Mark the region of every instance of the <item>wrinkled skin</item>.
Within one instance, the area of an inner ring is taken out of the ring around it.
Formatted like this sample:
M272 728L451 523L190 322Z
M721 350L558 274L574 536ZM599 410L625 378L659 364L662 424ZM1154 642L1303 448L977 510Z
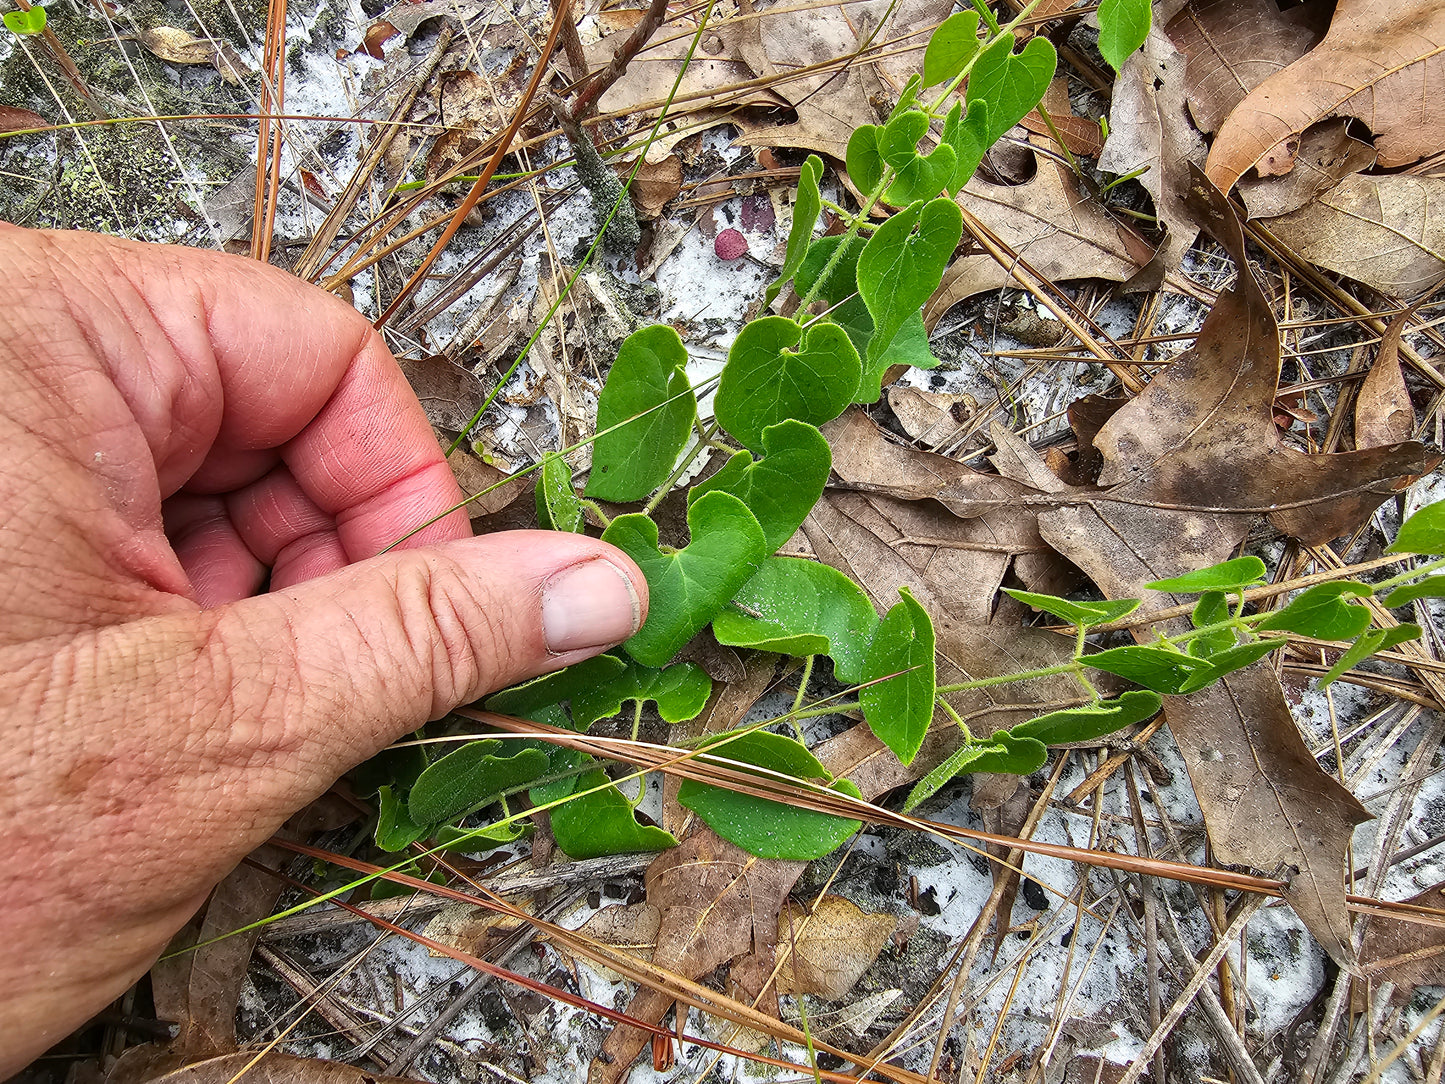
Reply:
M0 273L9 301L0 312L0 806L6 852L0 868L0 1080L19 1069L134 983L229 869L341 773L412 729L494 689L592 655L631 635L645 614L646 583L619 551L584 536L519 532L472 539L464 510L453 513L382 557L379 550L462 497L394 360L365 320L342 303L280 272L240 258L77 234L46 234L0 225Z

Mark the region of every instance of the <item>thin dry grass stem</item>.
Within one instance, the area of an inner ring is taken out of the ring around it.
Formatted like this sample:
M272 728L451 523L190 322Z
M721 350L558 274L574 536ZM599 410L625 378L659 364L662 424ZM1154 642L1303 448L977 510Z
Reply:
M252 258L264 262L269 261L280 182L284 129L281 121L261 118L284 112L285 70L285 47L288 0L269 0L257 128L257 157L250 254Z
M1143 747L1164 725L1164 718L1161 713L1131 740L1131 748L1112 755L1087 776L1065 799L1066 804L1078 806L1089 793L1095 792L1095 808L1099 803L1098 795L1104 782L1129 760L1133 753L1133 749Z
M335 1034L357 1045L364 1041L366 1023L334 998L334 990L326 990L297 963L282 953L266 945L258 945L255 950L257 955L284 981L333 1029ZM389 1059L395 1056L397 1051L391 1044L383 1042L374 1045L364 1055L380 1069L384 1069Z
M1160 962L1158 944L1158 903L1152 880L1147 878L1139 878L1144 912L1146 985L1147 1011L1151 1032L1159 1027L1162 1020L1161 997L1159 978ZM1124 764L1124 776L1135 833L1135 846L1141 856L1152 856L1152 850L1144 817L1139 790L1132 763ZM1167 1080L1163 1048L1154 1051L1154 1079L1160 1083Z

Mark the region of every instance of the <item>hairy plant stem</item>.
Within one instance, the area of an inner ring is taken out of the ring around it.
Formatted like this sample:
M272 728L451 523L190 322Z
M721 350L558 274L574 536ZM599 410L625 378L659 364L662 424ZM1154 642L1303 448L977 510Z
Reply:
M714 419L708 426L706 431L700 432L700 443L685 453L681 461L668 478L657 490L642 510L643 515L650 515L668 495L676 484L687 472L695 461L699 452L711 445L711 439L721 427Z
M860 211L852 217L840 241L812 286L800 300L797 313L806 316L807 310L844 256L852 240L856 238L863 222L895 178L894 170L885 167L884 174L875 188L868 194Z

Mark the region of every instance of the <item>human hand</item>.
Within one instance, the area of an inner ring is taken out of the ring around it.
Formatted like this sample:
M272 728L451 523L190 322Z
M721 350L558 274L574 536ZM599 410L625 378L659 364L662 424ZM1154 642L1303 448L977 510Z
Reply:
M343 772L417 726L492 690L588 657L630 636L645 615L646 584L636 566L615 548L580 535L521 531L472 539L465 511L454 512L380 558L372 555L462 497L424 417L394 360L365 320L346 305L274 269L243 259L80 234L41 233L0 226L0 269L9 297L0 317L0 810L6 847L0 879L0 1080L8 1077L134 983L229 869Z

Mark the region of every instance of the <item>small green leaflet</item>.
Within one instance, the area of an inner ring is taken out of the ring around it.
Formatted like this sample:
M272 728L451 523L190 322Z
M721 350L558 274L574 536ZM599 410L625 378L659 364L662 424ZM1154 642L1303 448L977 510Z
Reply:
M1202 595L1191 616L1191 622L1196 629L1223 622L1230 617L1230 605L1224 591L1208 591ZM1234 646L1238 640L1234 628L1223 628L1190 640L1186 643L1186 650L1190 655L1203 658Z
M1097 13L1100 30L1097 46L1105 59L1118 73L1130 55L1143 45L1151 25L1151 0L1101 0Z
M818 155L809 155L801 167L792 221L785 251L785 259L777 279L766 288L763 309L770 306L789 279L793 277L807 253L822 206L819 183L824 165Z
M1115 698L1079 707L1049 713L1010 728L1009 733L1016 737L1033 738L1047 745L1088 741L1152 717L1161 709L1161 697L1153 691L1130 690Z
M592 467L585 494L596 499L624 502L643 499L667 480L690 435L696 413L696 402L685 373L687 353L677 332L667 325L653 325L636 331L623 342L599 399Z
M765 457L758 461L747 451L738 452L712 477L691 487L687 497L689 506L706 493L718 490L731 493L742 501L754 515L763 531L768 552L774 552L791 538L822 494L831 465L831 453L828 443L816 427L800 421L790 419L764 429L761 439Z
M966 99L971 111L974 102L986 103L988 110L986 144L991 146L1040 102L1055 74L1057 56L1052 43L1043 36L1032 37L1017 56L1012 52L1016 37L1011 32L1002 34L979 55L969 76Z
M448 824L438 826L433 837L441 851L462 853L475 853L493 849L516 841L532 831L532 824L526 820L517 820L485 826L479 829L460 829Z
M804 329L786 316L766 316L746 324L731 347L714 402L715 418L728 432L753 451L762 451L762 431L785 420L794 419L817 425L835 418L852 402L862 375L862 363L846 332L836 324L821 321Z
M496 800L503 792L520 787L542 776L548 769L548 756L537 749L525 749L511 756L498 757L493 754L504 745L500 740L488 739L468 743L432 764L418 779L408 797L408 815L414 824L433 825L453 820L467 812Z
M535 490L535 500L539 525L544 529L578 533L583 532L583 508L573 488L571 469L560 454L548 453L543 459L538 469Z
M407 814L405 804L396 794L391 786L382 786L378 792L378 818L374 835L375 844L384 851L393 852L402 850L427 835L427 826L414 824Z
M1319 681L1320 688L1327 687L1360 662L1378 652L1387 650L1401 643L1419 638L1422 631L1419 625L1411 623L1402 623L1397 626L1385 629L1370 629L1363 632Z
M572 793L579 794L550 809L551 827L558 846L571 858L578 860L616 854L664 850L676 845L676 840L670 833L653 826L645 826L637 822L632 805L615 785L610 785L605 773L599 769L581 776L575 782ZM589 794L581 793L598 787L604 788Z
M1401 586L1392 590L1385 600L1385 605L1390 608L1403 606L1423 597L1445 597L1445 576L1430 576L1418 582Z
M16 35L27 36L39 35L45 30L47 23L47 15L43 6L36 4L27 11L8 11L4 13L3 20L6 28Z
M1246 556L1223 562L1176 577L1152 582L1145 585L1152 590L1175 593L1197 593L1209 591L1228 591L1261 584L1265 581L1266 568L1262 560L1255 556Z
M977 35L980 14L973 9L952 14L940 24L931 37L925 51L923 66L923 88L929 88L957 77L981 47Z
M1047 759L1047 750L1043 743L1032 737L1016 737L1008 731L997 731L987 740L962 746L916 783L904 803L903 812L907 813L931 796L954 777L964 772L987 772L1000 774L1029 775L1043 765Z
M870 363L882 355L905 322L919 311L938 286L963 233L961 211L951 199L941 197L925 203L919 201L893 215L878 228L861 251L857 268L857 285L874 323L874 334L867 345Z
M723 645L755 648L802 657L824 653L832 658L837 679L850 684L865 680L867 652L880 621L869 599L848 576L820 562L796 558L771 557L739 591L734 600L758 618L735 606L726 607L712 621L716 637Z
M623 645L628 654L645 666L663 667L716 614L761 565L768 552L761 527L744 503L730 493L718 491L703 495L688 508L687 518L692 542L680 551L664 553L658 547L658 525L645 515L631 514L615 518L601 537L626 552L643 571L649 586L649 614L641 630Z
M590 689L577 692L572 698L572 709L575 726L580 730L590 727L593 722L618 715L624 704L631 701L655 701L660 716L671 724L694 718L705 704L711 693L712 683L707 674L694 663L679 663L660 670L630 662L626 670L609 681Z
M1155 692L1167 694L1181 694L1190 678L1199 672L1209 670L1209 662L1163 647L1132 645L1108 649L1088 656L1082 660L1086 665L1127 679Z
M1370 624L1370 611L1364 606L1345 602L1341 596L1364 597L1374 593L1369 585L1355 581L1333 581L1308 587L1287 605L1258 624L1256 629L1284 631L1326 640L1350 640L1362 633Z
M906 766L916 756L932 720L936 691L934 630L928 614L907 589L901 588L901 601L892 608L880 624L867 653L865 667L870 680L895 675L867 686L860 693L860 703L870 729Z
M429 763L422 746L412 744L399 747L388 747L353 769L348 775L354 793L361 798L376 795L383 784L391 784L399 791L408 790Z
M538 712L572 698L595 687L609 683L623 673L628 665L624 660L613 655L604 654L496 693L484 702L489 710L535 720Z
M973 176L992 143L989 137L989 111L986 101L975 100L968 103L967 112L963 112L963 104L956 101L945 119L942 139L955 150L955 170L947 189L951 196L956 196L958 192Z
M1386 549L1385 553L1418 553L1436 556L1445 555L1445 500L1421 508L1407 519L1402 525L1393 544Z
M1202 689L1230 673L1245 668L1281 645L1273 639L1264 640L1241 644L1217 651L1205 659L1206 667L1189 676L1182 685L1180 692L1185 694Z
M883 195L885 201L896 206L933 198L948 186L955 172L956 153L948 143L942 142L927 155L919 153L918 144L929 129L929 118L924 112L912 109L896 113L885 125L863 125L856 129L848 143L846 160L849 175L863 192L872 192L883 176L887 166L895 172L895 179Z
M860 821L821 813L685 778L678 790L678 801L698 814L719 836L759 857L809 862L831 852L862 826ZM758 731L721 736L705 748L720 757L806 780L831 780L829 773L800 743L782 736ZM831 782L829 788L856 798L862 794L848 779Z
M1018 600L1081 628L1086 628L1120 619L1138 608L1140 601L1136 599L1076 602L1050 595L1005 588L1005 593Z

